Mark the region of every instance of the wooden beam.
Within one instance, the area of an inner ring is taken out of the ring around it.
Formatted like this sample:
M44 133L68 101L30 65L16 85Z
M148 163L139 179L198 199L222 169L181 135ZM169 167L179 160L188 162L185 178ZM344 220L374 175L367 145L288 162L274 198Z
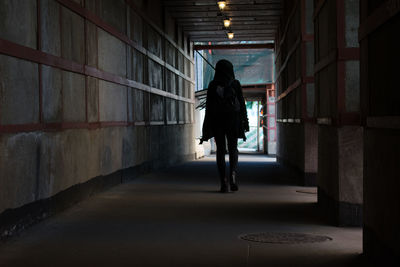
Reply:
M279 23L280 19L279 17L271 17L261 16L257 17L253 16L250 17L246 16L234 16L236 17L231 17L231 20L235 22L237 21L244 22L254 21L268 22L275 23ZM176 18L176 19L178 23L187 22L210 22L221 21L222 17L220 16L216 16L212 17L188 17Z
M375 9L373 13L368 16L367 19L362 22L359 28L359 41L361 41L375 31L381 26L386 23L392 18L400 13L400 5L399 1L385 1L380 7Z
M218 45L194 45L193 48L195 50L207 50L212 49L210 50L223 49L274 49L274 43L266 43L262 44L238 44Z
M251 17L255 18L259 17L263 17L264 19L270 17L280 18L280 12L273 11L269 10L253 11L243 10L239 10L241 11L228 11L223 14L231 18L236 17ZM222 16L218 16L220 12L214 11L209 11L192 12L194 11L188 12L179 12L171 11L170 13L172 17L177 18L188 18L186 17L194 18L215 17L221 17L222 19Z
M279 4L252 4L248 5L228 5L224 10L224 12L230 11L249 10L271 10L279 12L281 12L282 8L283 7ZM211 11L220 11L217 5L213 4L214 5L194 6L184 6L180 5L174 6L169 6L165 8L170 11L172 11L171 10L179 12L190 12Z
M190 40L196 42L219 42L238 41L272 41L274 40L274 36L236 36L231 40L226 37L218 36L211 36L213 37L207 36L197 36L193 37L190 37Z
M199 22L182 22L178 24L184 28L187 27L196 27L215 26L219 26L223 24L222 21L218 20L219 21ZM280 23L261 21L241 21L243 22L233 23L232 21L232 25L247 26L257 26L272 27L277 28L278 24Z
M217 6L216 1L208 0L199 0L195 1L183 0L164 0L163 3L164 6L204 6L213 5ZM253 1L245 0L230 0L228 5L239 5L260 4L281 4L281 0L251 0Z
M198 35L188 35L192 38L212 38L217 37L215 38L222 37L227 38L227 34L225 32L221 32L221 33L208 34ZM234 35L234 39L241 37L245 37L251 39L249 38L256 37L274 37L274 34L246 34L240 33L242 34L236 34Z
M252 35L256 34L267 35L273 35L275 32L275 30L235 30L237 31L233 31L235 35ZM226 34L227 30L226 29L222 29L217 31L216 30L202 31L187 31L185 32L192 36L201 35L211 35Z
M274 33L277 27L278 26L262 25L242 25L238 24L240 25L231 25L230 29L233 31L254 30L272 30ZM222 21L219 24L203 26L187 26L183 27L183 31L187 32L204 31L208 31L217 30L215 31L222 30L226 30L225 26L224 28Z

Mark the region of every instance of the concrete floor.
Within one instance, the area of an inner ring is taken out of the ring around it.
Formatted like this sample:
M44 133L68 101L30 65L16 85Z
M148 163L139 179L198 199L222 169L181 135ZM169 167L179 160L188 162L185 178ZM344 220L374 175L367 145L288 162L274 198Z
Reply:
M362 251L362 232L360 228L344 228L332 227L319 218L315 194L297 192L306 189L294 185L281 168L272 160L262 155L241 155L239 166L240 192L225 194L217 193L218 183L215 161L212 157L190 162L177 167L143 176L128 184L121 185L82 202L70 209L29 229L19 236L0 246L0 266L325 266L370 266L360 255ZM295 232L328 235L334 239L323 243L286 245L278 244L249 243L238 238L242 233L269 232Z

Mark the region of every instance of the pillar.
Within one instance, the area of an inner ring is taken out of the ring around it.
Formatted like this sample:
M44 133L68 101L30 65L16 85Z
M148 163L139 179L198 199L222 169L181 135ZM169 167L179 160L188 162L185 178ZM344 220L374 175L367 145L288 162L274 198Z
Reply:
M318 129L318 202L332 223L339 225L361 225L362 219L363 192L362 188L363 166L363 129L360 122L359 59L358 29L359 23L359 0L316 0L315 5L314 19L315 31L315 66L316 110Z
M277 136L278 140L277 151L277 157L278 161L291 169L299 180L299 183L303 185L316 185L317 167L318 167L317 160L318 129L315 123L314 112L314 101L315 97L314 78L314 33L312 17L313 13L313 0L299 0L297 1L285 1L282 19L283 23L280 25L276 39L276 68L277 112Z
M400 25L400 1L375 1L367 0L361 2L361 23L359 31L359 35L361 54L361 88L362 118L365 126L364 139L364 230L363 235L364 253L374 259L381 266L400 266L400 233L399 229L400 221L400 181L399 177L400 169L400 99L398 66L400 57L400 40L398 36Z

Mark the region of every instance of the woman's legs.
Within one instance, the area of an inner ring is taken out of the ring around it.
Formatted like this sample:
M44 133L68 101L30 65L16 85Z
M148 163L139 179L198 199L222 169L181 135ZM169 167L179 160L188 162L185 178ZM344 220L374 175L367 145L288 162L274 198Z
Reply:
M226 144L225 135L227 138L229 154L229 163L230 167L229 180L230 187L232 191L237 191L238 187L236 181L236 174L238 159L237 138L230 133L226 133L223 130L216 134L215 139L217 149L216 153L217 155L217 164L219 175L221 182L221 192L228 192L228 181L225 175L226 170L225 155Z
M218 171L221 183L221 192L228 192L228 182L226 177L225 174L226 165L225 160L225 147L226 149L225 135L222 131L215 135L215 140L217 148L216 154Z
M237 137L233 136L228 133L227 136L229 155L230 175L229 177L230 187L232 191L237 191L238 187L236 181L236 173L238 161L238 160Z

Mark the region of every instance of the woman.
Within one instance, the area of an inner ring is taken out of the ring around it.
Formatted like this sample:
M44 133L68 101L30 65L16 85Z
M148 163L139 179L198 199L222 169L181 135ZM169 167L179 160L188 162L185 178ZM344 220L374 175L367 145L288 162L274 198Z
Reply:
M228 184L228 180L225 174L226 165L225 164L225 157L226 139L228 143L230 170L229 175L229 186L231 191L237 191L238 187L236 181L236 173L238 160L237 139L242 138L246 141L245 131L249 131L248 121L246 108L241 86L239 81L235 79L232 63L226 60L219 60L216 65L214 79L210 82L207 93L206 112L203 127L203 135L201 139L201 143L208 140L214 136L217 148L217 163L219 175L221 183L221 188L220 192L224 193L229 192Z

